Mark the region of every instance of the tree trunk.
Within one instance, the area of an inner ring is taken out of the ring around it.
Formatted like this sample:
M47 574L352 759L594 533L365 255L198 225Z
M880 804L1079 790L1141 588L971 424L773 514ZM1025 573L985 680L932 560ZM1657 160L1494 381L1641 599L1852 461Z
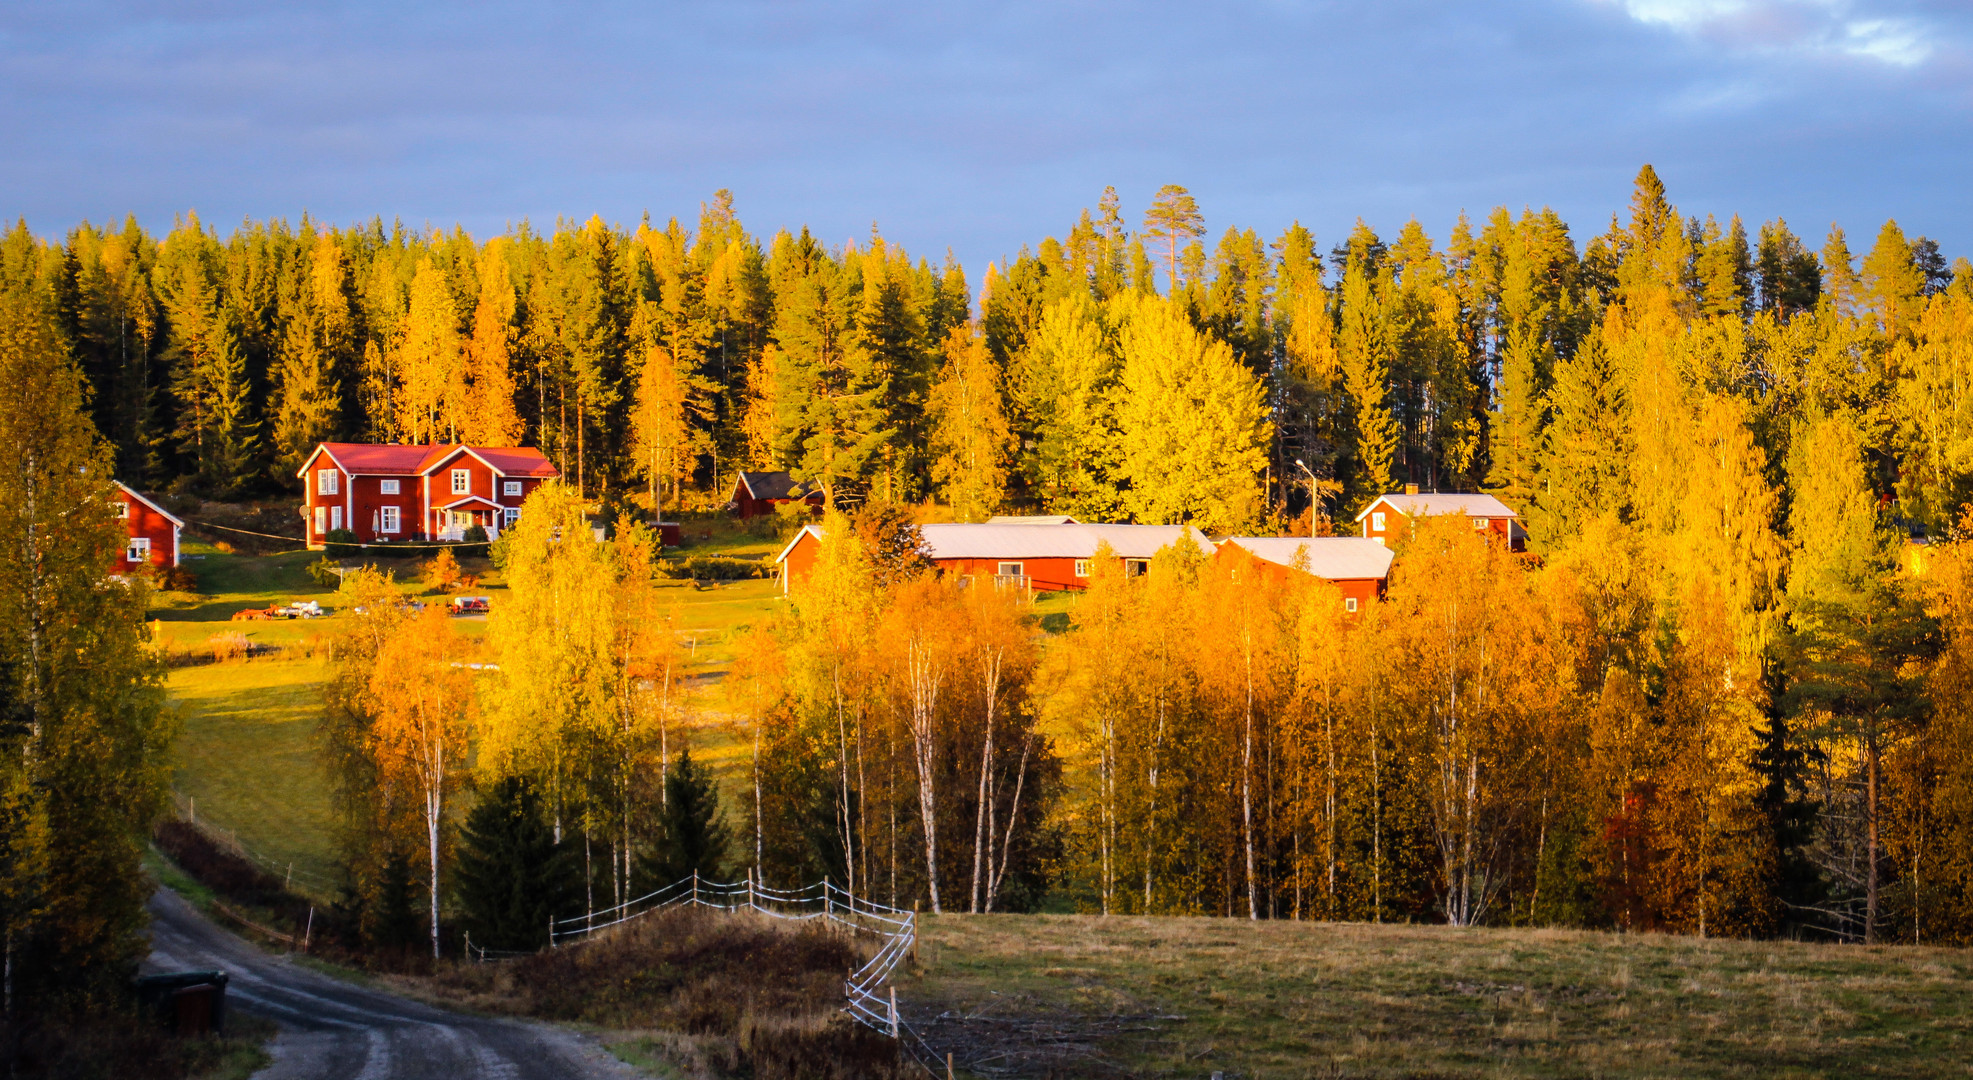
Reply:
M426 798L428 828L430 907L430 931L433 959L440 958L439 924L439 825L442 796L435 790Z
M927 647L918 640L908 645L914 755L918 778L918 799L924 833L929 898L934 915L942 913L937 858L937 829L933 767L935 749L932 726L942 672L937 669Z
M1246 662L1246 684L1241 788L1247 893L1250 920L1258 920L1258 912L1251 788L1253 728L1253 661L1250 645Z
M983 662L985 690L984 728L976 818L976 829L971 887L971 913L981 913L983 898L982 859L990 860L990 854L985 851L992 831L988 811L994 743L994 722L1000 666L1000 655L997 651L990 661ZM990 875L990 864L985 868Z
M1866 735L1867 800L1867 864L1866 868L1867 896L1864 934L1865 944L1875 944L1879 912L1880 875L1879 870L1879 750L1875 733Z

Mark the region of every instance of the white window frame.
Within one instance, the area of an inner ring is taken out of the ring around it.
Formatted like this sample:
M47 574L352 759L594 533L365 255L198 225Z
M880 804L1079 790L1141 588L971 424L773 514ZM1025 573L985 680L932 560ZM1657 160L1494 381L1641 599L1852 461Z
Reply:
M329 515L330 527L329 531L335 531L344 528L343 515L343 507L339 506L331 506Z
M471 473L469 469L453 469L450 474L451 494L471 494Z
M1124 559L1124 568L1126 578L1148 575L1151 559Z
M1091 575L1091 560L1084 559L1074 560L1073 569L1073 573L1076 578L1081 579L1088 579Z
M112 505L115 509L115 517L121 520L126 520L130 518L131 514L131 506L128 500L124 499L112 500Z
M135 536L129 538L126 547L125 555L126 561L140 564L149 562L152 546L152 542L149 537Z
M1371 517L1371 522L1372 530L1376 532L1383 532L1387 530L1386 520L1386 516L1384 512L1374 512Z
M1345 610L1350 613L1356 613L1358 610L1358 600L1354 597L1345 597Z
M514 480L506 480L502 482L502 493L506 496L518 496L522 494L522 485L520 481Z
M384 479L379 481L380 494L387 495L397 495L401 494L401 481L397 479Z
M387 534L395 534L401 531L402 522L401 509L398 505L382 506L380 531Z
M327 507L318 505L314 509L314 530L318 535L327 534Z
M507 507L502 509L502 528L511 527L517 520L520 515L520 509L516 507Z
M1473 526L1476 531L1481 531L1487 529L1489 524L1489 518L1477 517L1473 519Z
M316 492L318 496L334 495L339 494L339 472L334 468L316 470Z
M1024 562L997 562L997 576L1008 577L1025 577Z

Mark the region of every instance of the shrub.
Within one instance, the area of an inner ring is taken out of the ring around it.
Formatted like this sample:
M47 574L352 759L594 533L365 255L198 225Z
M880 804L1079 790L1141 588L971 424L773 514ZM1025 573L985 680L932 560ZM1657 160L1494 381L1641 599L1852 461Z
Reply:
M463 545L457 549L457 554L462 556L483 558L488 555L488 534L483 526L473 525L464 530L462 534Z
M158 568L156 575L157 588L164 591L192 593L197 591L198 583L195 575L190 569L180 566Z
M326 587L334 587L340 584L341 576L337 572L337 563L325 554L323 557L307 566L307 571L311 579L319 585Z
M741 580L772 577L772 568L763 561L717 556L695 556L678 559L658 561L658 570L663 576L674 579L721 580Z
M343 557L356 555L360 550L357 537L352 530L346 528L330 530L325 537L325 550L329 555Z
M429 589L435 592L450 592L458 586L461 578L461 570L457 560L450 548L442 548L435 557L423 564L424 579Z
M245 634L234 632L213 635L207 639L206 645L216 663L250 657L253 651L253 646L251 641Z

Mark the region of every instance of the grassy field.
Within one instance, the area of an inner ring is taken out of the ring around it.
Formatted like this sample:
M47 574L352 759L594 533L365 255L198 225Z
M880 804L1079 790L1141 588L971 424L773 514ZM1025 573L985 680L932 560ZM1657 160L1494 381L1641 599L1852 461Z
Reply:
M1963 1077L1973 1074L1973 955L1959 950L1759 943L1597 933L1073 916L947 916L921 920L920 968L899 981L910 1017L936 1049L985 1068L1017 1067L1026 1075L1109 1075L1287 1077Z
M195 807L199 820L229 831L268 863L295 866L298 885L333 882L336 878L327 785L316 749L315 732L321 711L326 645L344 627L342 613L310 620L234 622L231 616L239 610L312 599L333 610L336 590L313 581L306 568L323 556L315 551L257 556L231 552L187 535L185 564L198 576L199 592L159 594L151 612L161 636L174 652L199 654L215 636L238 634L276 651L255 659L172 667L166 687L183 726L176 747L174 785L181 810ZM739 634L781 604L775 581L751 580L697 585L688 581L663 583L665 606L674 613L688 657L687 716L678 735L720 773L729 799L740 795L750 743L720 716L720 682ZM726 526L709 538L690 534L686 550L756 558L780 547ZM418 558L377 560L403 583L407 595L424 596ZM466 560L465 568L483 578L474 592L491 596L496 608L506 588L497 571L482 560ZM463 634L485 634L486 620L464 617L453 622Z
M237 833L240 841L269 861L284 865L292 860L304 883L317 885L335 880L327 782L314 741L322 704L321 685L328 665L318 660L256 659L173 669L169 694L179 710L182 727L176 746L174 785L183 809L192 807L200 820Z

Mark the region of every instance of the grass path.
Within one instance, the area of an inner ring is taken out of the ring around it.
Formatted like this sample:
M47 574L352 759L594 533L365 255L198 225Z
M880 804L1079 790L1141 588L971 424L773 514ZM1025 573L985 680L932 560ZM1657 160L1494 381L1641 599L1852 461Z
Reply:
M1078 1063L1073 1053L1054 1063L1062 1075L1086 1075L1104 1061L1149 1075L1239 1074L1249 1078L1319 1076L1432 1077L1963 1077L1973 1074L1973 952L1930 948L1811 945L1562 931L1243 922L1239 920L950 915L922 920L920 971L901 980L901 991L920 1009L1019 1018L1179 1015L1186 1019L1137 1025L1151 1030L1097 1037L1095 1053ZM1005 1050L984 1020L970 1033L983 1054Z

